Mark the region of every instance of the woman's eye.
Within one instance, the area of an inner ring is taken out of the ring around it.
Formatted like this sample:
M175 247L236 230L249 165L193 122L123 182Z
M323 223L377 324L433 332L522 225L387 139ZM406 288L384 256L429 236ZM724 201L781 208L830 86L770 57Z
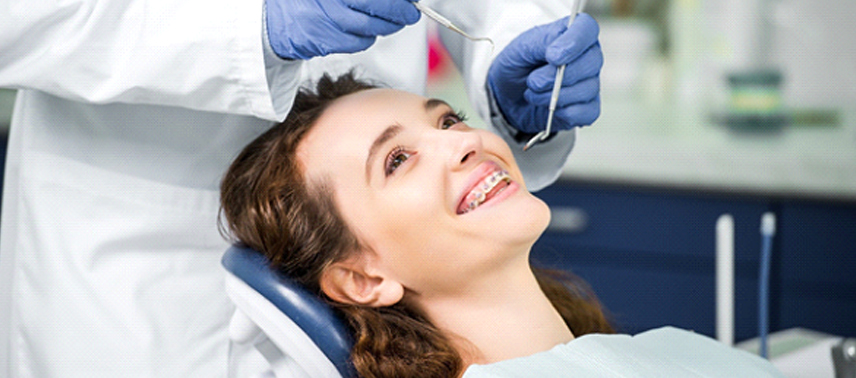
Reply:
M448 129L459 123L464 122L466 119L464 115L460 113L450 113L445 115L444 115L442 120L441 127L443 129Z
M411 157L412 153L406 151L400 147L396 147L387 157L385 167L385 175L388 176L395 172L394 171Z
M443 119L442 125L442 129L447 129L452 127L460 121L457 118L448 116Z

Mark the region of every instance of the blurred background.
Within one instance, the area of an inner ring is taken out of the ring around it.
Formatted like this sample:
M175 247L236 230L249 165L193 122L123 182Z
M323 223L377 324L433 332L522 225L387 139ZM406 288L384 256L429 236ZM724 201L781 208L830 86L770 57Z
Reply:
M835 336L856 337L856 42L856 0L589 0L585 11L597 19L601 27L600 41L606 60L601 74L602 114L596 124L580 129L575 147L558 183L538 193L551 207L554 217L547 234L536 245L532 258L541 264L570 270L588 280L621 331L632 333L664 325L672 325L715 336L716 222L728 213L734 221L734 340L750 350L758 333L759 317L760 217L768 211L776 216L777 225L772 245L769 326L781 341L771 344L771 355L781 359ZM461 107L477 124L482 123L468 107L460 79L437 40L433 40L429 94ZM0 136L7 133L14 91L0 89ZM819 360L829 361L829 349L824 350Z

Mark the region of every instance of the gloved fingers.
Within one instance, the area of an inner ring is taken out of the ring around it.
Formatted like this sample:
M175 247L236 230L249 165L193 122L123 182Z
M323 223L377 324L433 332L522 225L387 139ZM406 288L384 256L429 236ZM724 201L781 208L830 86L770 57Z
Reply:
M334 53L353 53L363 51L369 48L376 41L377 37L373 36L366 36L343 34L338 36L338 40L334 48L322 42L318 43L320 51L314 56L325 56Z
M579 103L561 107L557 107L555 111L553 124L555 125L557 130L566 130L574 127L590 125L596 121L600 114L601 110L601 105L599 95L594 100L584 103Z
M596 99L599 93L600 85L599 77L596 76L562 87L557 100L557 108L570 106L574 104L581 104L588 103ZM524 93L524 97L528 103L538 106L549 106L551 98L552 91L546 92L537 92L527 89Z
M412 5L412 1L406 0L341 0L349 8L353 10L375 18L378 18L401 27L415 23L421 18L421 13L416 7Z
M546 64L545 51L546 47L566 29L561 20L558 20L551 23L537 26L523 32L517 37L507 46L503 50L496 59L496 62L503 66L511 76L522 76L520 73L528 74L532 69Z
M589 15L579 14L571 27L567 26L568 17L548 24L537 26L522 33L504 48L492 63L488 73L488 82L498 105L509 123L519 130L529 133L542 131L546 125L550 97L558 66L567 63L554 120L557 130L593 123L600 114L599 74L603 64L603 56L597 38L599 31L596 23ZM550 63L546 56L548 52L557 55L559 64Z
M376 17L348 7L347 5L336 0L334 4L326 4L324 10L334 28L351 35L366 37L374 37L380 35L389 35L403 28L406 25L391 22L383 18ZM328 9L336 6L335 10Z
M598 42L587 50L577 59L567 64L563 77L562 86L565 87L585 79L598 76L602 68L604 60L602 51ZM551 92L554 84L557 68L559 67L551 65L545 65L534 70L527 78L527 85L532 91L539 92Z
M583 13L579 13L576 17L573 23L559 35L549 43L546 49L545 58L550 64L558 66L563 64L567 64L573 61L598 42L599 27L596 21L590 15ZM561 20L567 23L567 17Z

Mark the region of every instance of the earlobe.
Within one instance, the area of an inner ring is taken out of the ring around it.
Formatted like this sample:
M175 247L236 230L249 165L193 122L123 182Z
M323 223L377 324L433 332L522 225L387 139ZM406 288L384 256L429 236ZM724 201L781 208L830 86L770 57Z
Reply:
M373 307L384 307L393 305L401 300L404 293L404 289L401 283L381 274L367 272L364 265L354 259L334 263L327 267L321 275L320 286L323 292L333 300L341 303L361 305Z

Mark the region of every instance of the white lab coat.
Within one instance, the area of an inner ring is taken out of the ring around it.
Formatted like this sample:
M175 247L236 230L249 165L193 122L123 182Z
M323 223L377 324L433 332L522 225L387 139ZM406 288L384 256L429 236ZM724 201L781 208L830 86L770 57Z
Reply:
M378 42L366 52L291 62L280 62L262 47L262 1L214 0L78 0L56 1L0 0L0 86L20 88L15 106L8 150L0 238L0 377L222 377L227 373L227 323L233 308L225 294L219 258L228 246L217 230L219 180L231 160L245 144L287 113L297 86L326 72L338 74L357 66L357 72L397 88L422 93L426 78L426 19ZM496 1L432 2L438 11L453 18L473 34L490 36L498 43L494 55L516 35L529 27L567 15L569 8L560 1ZM490 117L484 82L491 56L489 45L466 43L454 36L447 39L449 50L462 69L473 104L483 118ZM526 154L521 160L531 187L540 187L555 179L573 144L573 132L567 132Z

